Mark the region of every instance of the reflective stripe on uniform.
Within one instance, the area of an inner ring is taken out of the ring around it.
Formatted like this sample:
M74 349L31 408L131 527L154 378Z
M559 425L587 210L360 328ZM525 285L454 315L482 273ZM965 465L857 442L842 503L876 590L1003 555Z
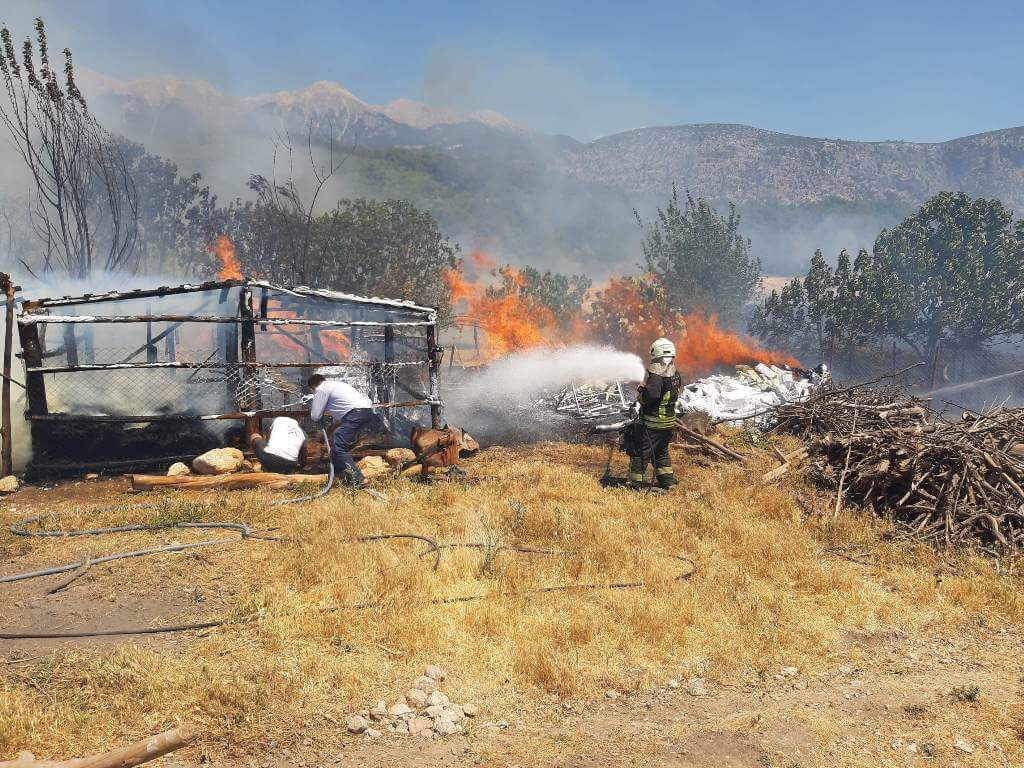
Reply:
M655 471L657 475L661 476L668 475L673 475L673 468L669 466L670 467L657 467Z
M630 482L642 482L644 479L644 475L641 471L641 473L629 472L628 478Z

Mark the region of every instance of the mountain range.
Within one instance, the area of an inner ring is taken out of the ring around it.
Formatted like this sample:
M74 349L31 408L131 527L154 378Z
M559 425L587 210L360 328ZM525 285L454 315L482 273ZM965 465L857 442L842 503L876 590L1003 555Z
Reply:
M229 196L241 195L247 175L264 169L273 139L287 130L296 141L333 139L356 157L339 194L402 195L433 211L447 232L468 247L484 243L512 261L530 261L601 273L635 264L638 254L634 209L647 216L669 196L673 184L718 203L735 202L746 219L746 230L768 271L787 273L798 269L818 246L830 251L871 245L875 234L942 189L1002 199L1009 207L1024 211L1024 128L1012 128L931 144L899 141L865 142L795 136L742 125L708 124L639 128L588 142L537 133L494 111L460 112L403 98L380 106L362 100L336 82L318 81L303 89L240 97L224 94L208 83L164 77L125 82L84 71L78 78L94 109L111 128L175 160L184 171L200 170L216 189Z

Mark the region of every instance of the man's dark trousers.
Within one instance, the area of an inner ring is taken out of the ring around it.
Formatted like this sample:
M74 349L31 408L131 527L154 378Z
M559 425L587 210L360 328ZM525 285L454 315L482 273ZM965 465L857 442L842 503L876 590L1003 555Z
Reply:
M361 433L367 429L373 421L374 414L371 408L351 410L343 416L335 429L331 443L331 460L335 469L336 476L344 482L355 485L361 485L365 479L350 453Z

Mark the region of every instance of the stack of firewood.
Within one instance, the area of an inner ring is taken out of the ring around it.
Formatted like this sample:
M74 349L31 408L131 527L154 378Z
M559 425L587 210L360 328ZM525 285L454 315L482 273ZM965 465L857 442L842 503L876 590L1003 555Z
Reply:
M942 418L923 401L909 397L893 389L861 387L832 387L812 395L808 400L779 406L774 430L797 435L805 440L812 473L836 490L836 511L844 498L891 519L921 540L943 544L967 542L998 553L1013 553L1024 547L1024 409L1000 408L983 413L966 412L952 420Z

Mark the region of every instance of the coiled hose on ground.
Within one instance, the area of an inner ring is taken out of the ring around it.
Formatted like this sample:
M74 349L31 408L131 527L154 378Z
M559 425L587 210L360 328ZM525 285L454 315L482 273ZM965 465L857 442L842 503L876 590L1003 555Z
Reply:
M234 543L255 537L247 524L232 522L184 522L163 526L137 524L91 529L82 529L66 531L53 531L31 530L30 526L50 517L53 513L46 513L21 520L10 525L9 530L16 536L39 538L57 538L98 535L147 530L161 530L169 528L189 528L232 530L240 532L240 537L229 537L155 547L107 555L86 561L82 561L6 576L0 576L0 584L13 582L74 571L80 568L117 560L163 553L176 552L204 547ZM321 498L329 492L333 485L335 477L333 462L329 461L327 483L315 493L298 497L271 501L272 506L306 502ZM111 508L123 510L157 508L158 504L135 504L122 507ZM330 447L326 428L321 427L320 432L329 455Z

